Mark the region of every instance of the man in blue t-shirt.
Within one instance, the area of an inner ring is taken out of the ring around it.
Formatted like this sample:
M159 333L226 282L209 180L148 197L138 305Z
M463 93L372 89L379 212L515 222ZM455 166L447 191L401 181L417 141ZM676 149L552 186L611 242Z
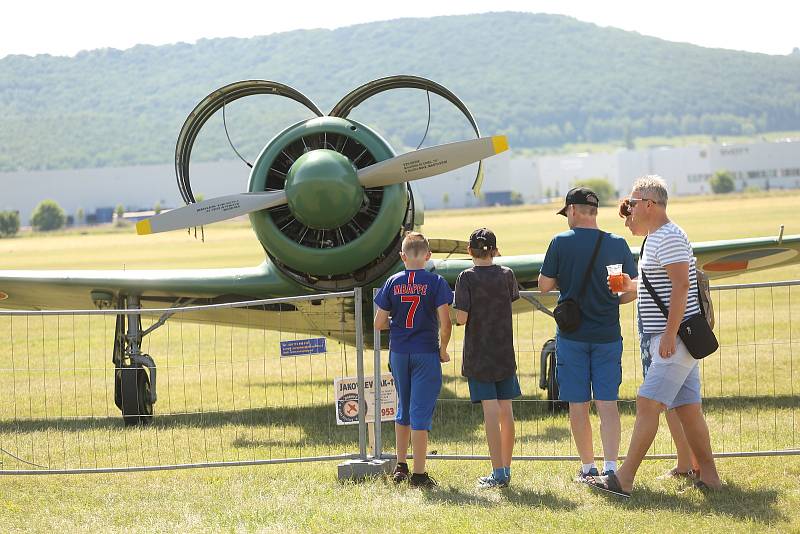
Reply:
M395 429L396 433L397 465L393 474L394 481L398 483L408 479L410 485L418 487L431 487L437 485L425 470L428 434L430 430L435 404L442 386L441 362L450 361L447 347L451 335L450 306L453 301L452 290L442 277L423 269L431 254L428 242L419 232L410 232L404 237L400 254L405 266L404 270L390 277L376 295L375 303L378 307L374 321L375 329L390 329L390 364L398 399ZM414 451L414 468L410 478L407 462L409 437Z
M637 268L627 243L622 237L602 232L597 225L598 196L588 188L578 187L567 192L565 207L557 213L566 217L570 230L555 236L549 246L538 279L539 290L545 293L556 288L560 290L559 303L571 299L578 302L580 310L580 324L577 329L567 332L557 330L556 342L557 375L560 399L569 403L570 426L583 465L575 480L585 481L587 477L600 475L594 463L592 430L589 418L589 404L593 397L601 422L601 436L605 461L604 473L616 472L621 429L617 405L618 391L622 378L621 358L622 354L622 340L619 319L619 305L634 298L627 295L621 298L609 290L606 265L622 264L622 272L636 278ZM583 281L599 238L599 248L582 292Z

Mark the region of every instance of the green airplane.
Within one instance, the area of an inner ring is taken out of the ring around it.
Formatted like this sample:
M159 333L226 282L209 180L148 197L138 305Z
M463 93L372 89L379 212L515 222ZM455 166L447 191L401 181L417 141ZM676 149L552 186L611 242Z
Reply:
M265 262L252 268L118 271L0 271L0 308L35 310L96 308L128 310L117 318L112 360L115 365L115 400L127 423L148 422L156 398L154 358L141 352L142 338L173 315L166 308L249 301L363 289L365 329L371 329L371 291L403 266L398 255L403 232L421 227L424 221L423 201L410 183L479 162L473 190L478 195L483 178L481 160L508 149L505 136L483 137L470 111L453 93L438 83L417 76L392 76L371 81L348 93L326 116L311 100L287 85L265 80L240 81L217 89L200 102L187 118L177 140L175 164L180 192L187 205L137 223L137 233L145 234L196 227L248 214L255 233L265 251ZM315 116L286 128L266 145L252 165L247 192L196 202L189 178L189 161L196 136L211 116L234 100L258 94L278 95L299 102ZM376 93L409 87L438 95L455 105L468 120L478 138L426 148L399 155L370 127L347 118L351 111ZM313 300L266 303L234 308L204 308L181 314L182 320L250 326L323 336L353 342L355 329L352 299L341 298L324 306ZM795 263L800 259L800 235L783 237L721 241L692 244L699 264L712 278ZM496 262L512 268L523 289L535 289L544 254L499 257ZM471 265L470 259L448 259L431 260L427 268L440 274L453 286L460 272ZM466 254L466 242L449 239L430 239L433 252ZM544 310L555 304L553 296L543 300L517 304L517 311L529 311L531 303ZM162 316L152 328L142 330L142 314Z

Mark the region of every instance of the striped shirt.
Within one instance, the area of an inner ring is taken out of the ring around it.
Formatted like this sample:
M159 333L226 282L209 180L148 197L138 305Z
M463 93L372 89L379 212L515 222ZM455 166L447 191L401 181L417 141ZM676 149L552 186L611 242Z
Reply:
M697 296L697 286L696 263L689 240L684 231L670 221L648 236L639 263L638 294L637 306L643 332L655 334L665 332L667 319L651 296L643 282L642 272L646 275L656 293L667 308L670 307L671 284L665 266L676 263L689 262L689 288L687 304L683 320L700 312Z

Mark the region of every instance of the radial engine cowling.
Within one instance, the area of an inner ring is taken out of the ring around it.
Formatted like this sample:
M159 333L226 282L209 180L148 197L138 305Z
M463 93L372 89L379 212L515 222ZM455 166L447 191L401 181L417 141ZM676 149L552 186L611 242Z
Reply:
M260 242L272 261L286 274L306 285L320 289L344 289L376 279L397 262L401 230L407 216L408 196L406 184L364 189L358 182L356 170L395 156L389 144L376 133L363 125L351 120L325 116L295 124L277 135L260 153L250 175L249 192L286 189L288 204L250 214L251 223Z

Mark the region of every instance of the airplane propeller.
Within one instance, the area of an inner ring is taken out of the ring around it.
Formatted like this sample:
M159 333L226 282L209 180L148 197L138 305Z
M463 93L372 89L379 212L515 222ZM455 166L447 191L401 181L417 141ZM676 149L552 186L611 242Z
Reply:
M507 137L503 136L492 136L440 145L413 151L382 161L356 171L353 166L351 179L364 188L380 187L422 179L445 173L492 156L508 149ZM280 191L252 192L229 195L206 200L162 213L146 220L139 221L136 226L138 235L143 235L205 225L230 219L256 211L281 205L292 201L286 190ZM333 152L322 149L314 152ZM341 180L348 180L348 176L342 176ZM295 165L304 164L298 159Z

